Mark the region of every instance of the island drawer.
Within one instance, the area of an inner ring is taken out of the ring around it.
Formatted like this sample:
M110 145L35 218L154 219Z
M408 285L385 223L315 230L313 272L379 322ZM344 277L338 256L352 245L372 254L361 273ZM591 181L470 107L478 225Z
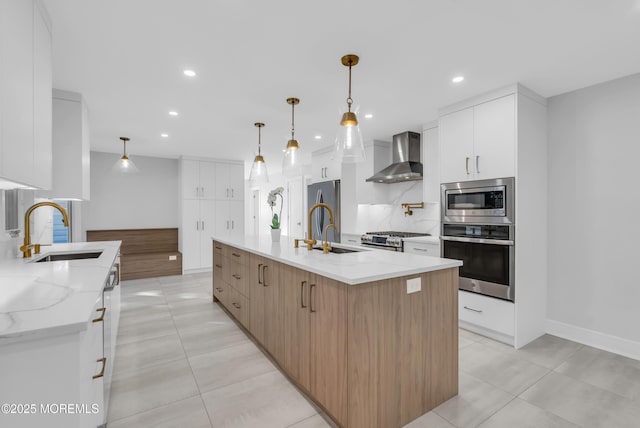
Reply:
M225 245L220 243L221 242L214 241L213 244L213 249L214 259L222 257L225 255Z
M231 313L245 328L249 328L250 309L249 304L249 299L242 295L237 290L232 287L229 287L229 293L228 300L229 304L225 305Z
M227 257L233 262L238 263L245 266L248 265L249 261L248 262L249 257L248 253L231 247L226 247L228 248Z
M229 290L231 287L226 284L226 283L222 281L214 282L213 293L216 298L226 307L230 304L228 303L229 297Z
M514 336L514 303L470 292L459 290L459 319L467 323L512 337Z
M440 248L439 244L435 243L409 242L404 242L404 252L412 254L417 254L430 256L435 257L440 257Z

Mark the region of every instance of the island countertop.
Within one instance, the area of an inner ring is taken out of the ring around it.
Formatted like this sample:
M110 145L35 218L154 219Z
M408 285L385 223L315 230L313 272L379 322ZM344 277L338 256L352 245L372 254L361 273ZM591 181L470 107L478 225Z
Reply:
M110 269L118 254L121 241L104 241L66 244L55 244L49 247L43 247L42 253L29 259L14 259L0 261L0 345L47 336L70 333L86 328L87 323L94 314L90 313L92 308L101 294ZM103 251L99 258L35 263L33 261L47 255L68 252L86 252L88 251Z
M351 248L359 251L351 253L337 254L333 253L325 254L320 250L309 250L301 240L299 248L294 248L294 239L283 235L279 242L273 243L270 235L249 235L235 238L223 237L211 237L216 241L243 250L351 285L452 268L462 266L462 262L458 260L439 258L434 257L356 247L336 243L335 247Z

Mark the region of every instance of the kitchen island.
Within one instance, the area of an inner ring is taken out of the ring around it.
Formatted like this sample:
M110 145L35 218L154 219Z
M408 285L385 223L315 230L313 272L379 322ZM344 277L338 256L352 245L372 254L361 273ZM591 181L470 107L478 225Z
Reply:
M213 301L218 301L274 360L286 374L338 424L345 427L401 427L458 393L458 321L457 306L459 261L360 248L356 252L323 254L321 250L308 250L304 244L295 249L293 239L284 236L279 243L272 243L269 236L247 236L240 238L213 238Z

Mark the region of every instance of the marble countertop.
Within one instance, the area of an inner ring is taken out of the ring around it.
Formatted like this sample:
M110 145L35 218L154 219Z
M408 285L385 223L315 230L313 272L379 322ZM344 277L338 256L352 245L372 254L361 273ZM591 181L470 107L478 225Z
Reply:
M65 334L83 330L94 315L91 311L101 294L111 267L119 253L120 241L106 241L81 243L58 244L48 247L42 247L43 251L29 259L13 259L0 261L0 346L19 341L35 339L46 336ZM49 254L69 252L99 251L103 251L99 258L35 263L33 261Z
M462 262L458 260L447 259L389 251L378 250L340 244L335 247L352 248L360 251L346 254L325 254L320 250L307 250L306 246L301 241L299 249L294 248L294 239L283 235L279 243L272 243L270 235L260 236L247 236L236 238L212 237L216 241L290 265L295 267L352 285L385 279L416 274L461 266Z

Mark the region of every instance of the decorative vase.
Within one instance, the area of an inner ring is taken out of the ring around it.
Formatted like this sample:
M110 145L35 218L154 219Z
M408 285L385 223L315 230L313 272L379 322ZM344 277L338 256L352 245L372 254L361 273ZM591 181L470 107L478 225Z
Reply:
M281 233L281 229L271 229L271 232L272 242L278 242L280 241Z

